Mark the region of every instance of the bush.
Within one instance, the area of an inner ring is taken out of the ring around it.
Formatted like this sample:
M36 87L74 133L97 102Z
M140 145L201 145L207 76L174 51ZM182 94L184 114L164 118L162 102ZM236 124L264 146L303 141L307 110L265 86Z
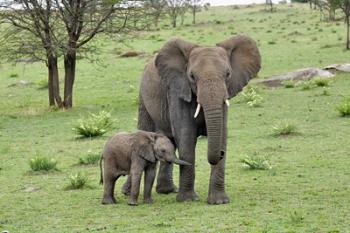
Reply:
M56 170L57 161L53 159L49 159L45 157L36 157L29 160L29 164L31 168L32 171L45 171Z
M48 87L48 80L46 79L42 79L38 81L37 84L39 90L47 89Z
M16 73L12 73L8 76L11 78L16 78L20 76Z
M97 153L93 153L90 149L87 154L84 156L79 157L79 164L84 165L90 165L97 164L100 158L100 155Z
M350 97L345 99L344 99L341 104L337 107L338 113L339 111L340 116L345 117L350 117Z
M315 78L314 77L313 82L314 84L319 87L328 87L330 83L330 79L319 77Z
M69 179L70 181L70 185L67 187L70 189L81 189L85 187L88 180L88 179L87 175L80 172L78 172L78 173L70 175Z
M246 168L254 170L270 170L272 167L266 156L253 155L251 156L247 156L239 161L243 164L243 166Z
M287 122L281 122L273 126L273 135L278 136L283 136L290 135L296 133L296 129L297 129L295 125Z
M285 80L287 81L283 81L282 84L285 88L294 88L295 86L295 85L294 81L290 80Z
M93 137L100 136L106 133L111 126L112 122L111 121L111 116L110 112L102 111L97 114L92 114L91 112L88 118L78 120L78 125L76 125L72 130L74 131L79 135L83 137Z
M257 88L251 87L252 86L247 86L244 90L241 95L243 98L244 102L246 102L248 106L253 107L257 107L261 106L263 101L263 97L258 94Z
M301 87L301 90L309 90L313 88L314 87L312 82L310 81L299 81L297 84L298 87Z

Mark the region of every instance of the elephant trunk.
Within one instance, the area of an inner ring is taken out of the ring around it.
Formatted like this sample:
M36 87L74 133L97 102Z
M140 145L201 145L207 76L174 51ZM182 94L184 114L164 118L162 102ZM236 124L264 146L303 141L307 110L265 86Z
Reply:
M171 160L167 162L169 162L176 163L174 164L181 165L189 166L192 164L185 161L178 159L175 155L174 157L170 159Z
M213 107L209 108L203 107L205 116L207 130L208 144L208 162L213 165L215 165L224 157L225 153L222 148L223 132L223 106L218 105L218 106L213 108Z

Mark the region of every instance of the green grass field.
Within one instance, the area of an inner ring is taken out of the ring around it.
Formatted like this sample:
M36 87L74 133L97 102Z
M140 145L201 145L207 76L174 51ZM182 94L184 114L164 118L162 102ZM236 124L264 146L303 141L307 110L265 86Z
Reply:
M228 151L226 175L227 192L231 199L231 204L212 206L206 204L210 168L206 156L206 139L199 138L196 161L196 189L201 201L188 203L177 203L174 194L160 195L153 191L154 205L141 204L137 207L130 207L120 191L125 178L119 179L116 188L118 204L110 206L101 205L102 188L99 184L99 170L97 165L79 165L79 158L91 152L100 153L108 137L119 131L135 131L137 121L137 102L139 78L147 61L170 37L180 37L205 45L213 45L235 34L244 33L257 39L264 63L259 78L310 66L321 67L334 63L344 63L349 61L350 53L345 51L345 26L342 21L332 22L320 22L318 12L309 10L307 5L294 5L294 7L278 6L278 11L272 14L264 12L264 6L236 9L229 7L213 8L198 14L198 26L190 25L191 20L188 15L185 25L174 30L164 24L160 31L141 32L130 38L98 39L96 43L101 49L98 64L79 59L74 94L74 109L67 111L55 111L48 108L47 91L38 89L40 81L46 78L46 67L41 64L0 64L0 231L21 232L234 232L330 232L350 232L350 146L349 142L350 118L339 116L336 108L345 96L350 96L350 74L340 74L332 81L326 95L322 87L303 90L299 87L271 89L258 88L263 100L261 107L251 108L238 97L230 101ZM113 127L106 135L95 139L77 139L72 129L78 120L91 112L95 113L104 109L110 111L114 120ZM28 161L37 156L44 156L56 159L58 171L32 173ZM272 166L272 170L249 170L242 168L241 159L251 155L267 156ZM87 188L79 190L67 190L70 175L79 172L86 173L89 179ZM273 127L280 122L289 122L296 126L297 133L287 136L273 136ZM132 58L119 58L118 54L132 49L144 51L146 56ZM31 85L14 85L21 80L29 80ZM178 171L176 167L174 176L177 184Z

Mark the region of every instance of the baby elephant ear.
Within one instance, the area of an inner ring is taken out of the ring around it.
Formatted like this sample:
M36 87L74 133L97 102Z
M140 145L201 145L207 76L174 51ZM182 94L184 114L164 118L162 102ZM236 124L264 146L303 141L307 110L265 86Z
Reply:
M227 79L227 83L229 98L231 98L237 95L249 81L251 79L255 77L259 71L261 67L261 57L256 42L252 39L248 37L243 35L232 37L222 42L217 44L217 46L224 48L228 54L232 70L231 78Z
M144 143L140 145L139 145L136 150L137 155L150 162L154 163L156 161L154 153L153 146L151 143Z

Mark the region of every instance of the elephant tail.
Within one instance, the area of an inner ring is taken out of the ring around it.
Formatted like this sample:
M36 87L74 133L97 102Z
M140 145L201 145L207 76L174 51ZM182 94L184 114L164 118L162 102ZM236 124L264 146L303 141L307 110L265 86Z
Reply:
M102 154L99 162L100 172L100 184L103 184L103 177L102 164L103 156Z

